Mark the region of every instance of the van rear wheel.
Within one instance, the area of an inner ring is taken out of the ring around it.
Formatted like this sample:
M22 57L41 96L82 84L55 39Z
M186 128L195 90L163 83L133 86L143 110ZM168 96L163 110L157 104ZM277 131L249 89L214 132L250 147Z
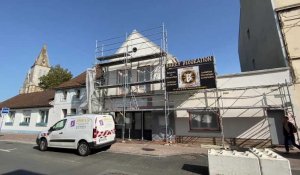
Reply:
M90 154L90 149L88 144L86 143L88 142L82 141L78 144L78 146L77 150L79 155L82 156L86 156Z
M48 146L47 145L47 140L44 138L42 138L40 142L39 147L40 151L46 151Z

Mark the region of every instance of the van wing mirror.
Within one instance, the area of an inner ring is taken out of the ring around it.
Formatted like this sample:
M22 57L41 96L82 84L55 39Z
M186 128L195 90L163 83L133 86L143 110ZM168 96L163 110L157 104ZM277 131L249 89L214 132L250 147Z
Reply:
M49 130L49 132L53 131L53 127L50 127Z

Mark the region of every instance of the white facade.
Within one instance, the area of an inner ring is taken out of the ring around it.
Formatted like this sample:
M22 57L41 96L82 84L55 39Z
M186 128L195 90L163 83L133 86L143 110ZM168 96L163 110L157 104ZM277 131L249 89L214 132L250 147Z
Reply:
M258 71L220 76L217 79L217 83L220 100L220 112L222 119L225 138L261 139L270 139L270 131L267 112L268 108L279 108L282 104L281 99L276 97L280 94L278 87L278 84L284 84L285 80L290 81L289 76L289 69L284 68L270 70ZM188 111L197 111L197 108L202 107L216 106L216 91L204 90L195 93L184 92L184 93L171 95L169 99L173 100L177 109L176 116L176 136L221 137L221 132L213 132L202 130L192 130L189 123L190 117Z
M57 121L69 115L83 114L87 113L87 109L86 92L86 88L82 87L80 88L68 89L64 89L56 90L55 96L53 104L53 115L57 120Z
M58 120L52 115L53 113L53 108L47 107L43 107L45 108L35 108L15 109L11 109L10 113L9 114L4 116L1 131L5 132L22 133L36 133L41 131L46 130L54 124Z
M11 109L10 114L5 116L3 120L2 129L3 132L7 132L30 133L34 133L45 130L49 128L58 121L69 115L83 114L87 112L86 91L84 87L83 88L79 88L59 90L58 89L55 93L54 101L50 102L53 107L33 108L15 109ZM46 115L46 111L49 114L43 118L42 116Z

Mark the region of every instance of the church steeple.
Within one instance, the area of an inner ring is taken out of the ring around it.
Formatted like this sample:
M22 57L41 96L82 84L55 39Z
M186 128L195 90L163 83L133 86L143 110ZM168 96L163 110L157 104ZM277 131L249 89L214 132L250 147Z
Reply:
M36 59L34 65L32 67L36 66L37 65L45 67L50 67L49 62L47 50L47 46L45 45L44 45L39 55Z
M23 86L20 90L20 94L25 93L29 93L36 92L44 90L43 89L39 87L39 78L44 75L45 75L49 72L50 68L49 60L48 56L47 49L46 45L44 45L40 53L37 58L36 58L34 63L31 67L26 76L24 81Z

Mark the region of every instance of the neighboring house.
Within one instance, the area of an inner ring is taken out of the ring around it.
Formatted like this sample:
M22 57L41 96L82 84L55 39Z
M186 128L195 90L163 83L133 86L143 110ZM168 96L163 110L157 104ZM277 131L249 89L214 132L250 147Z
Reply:
M85 86L85 82L86 74L85 72L68 81L63 83L57 87L55 89L55 96L53 104L54 106L54 114L58 116L61 119L69 115L83 114L87 113L86 99Z
M61 119L69 115L83 114L88 113L88 108L86 90L86 72L84 72L74 78L59 85L58 87L54 88L55 90L55 97L53 103L54 108L53 111L54 115ZM97 76L101 75L97 72L100 70L96 68Z
M10 113L3 118L2 128L1 131L6 132L32 133L38 132L44 130L45 130L55 123L59 119L51 114L53 114L53 107L52 102L54 98L55 90L48 90L46 91L21 94L4 101L0 104L0 108L6 107L10 108Z
M69 115L84 114L88 112L88 109L86 97L86 90L85 86L86 80L86 72L84 72L68 81L63 83L54 89L40 92L36 92L23 94L20 94L1 103L0 104L0 108L5 107L9 107L11 112L3 120L3 125L2 130L6 132L20 132L25 133L36 132L47 129L61 119Z
M20 90L20 94L27 93L29 93L43 91L43 89L39 87L39 82L40 82L39 78L45 75L49 72L50 68L50 67L47 50L46 45L44 45L39 55L36 59L34 63L31 67L26 76L24 81L23 86Z
M287 82L290 86L289 89L293 103L286 105L285 113L293 113L295 117L296 125L300 126L300 45L300 27L299 23L300 11L300 0L241 0L239 41L239 52L241 68L243 72L248 71L268 69L283 67L289 67L291 80L287 77Z

